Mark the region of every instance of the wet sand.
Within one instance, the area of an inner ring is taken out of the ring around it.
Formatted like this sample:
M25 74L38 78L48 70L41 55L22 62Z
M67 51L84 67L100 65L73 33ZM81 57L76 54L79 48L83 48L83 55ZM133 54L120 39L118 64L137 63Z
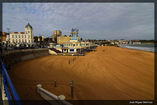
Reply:
M19 63L13 66L11 70L9 70L9 74L21 99L26 100L30 100L43 99L39 95L36 90L36 85L40 83L44 88L57 95L65 94L66 98L71 100L70 87L70 81L73 80L74 82L74 96L73 100L154 100L154 53L150 52L134 50L124 48L101 46L102 47L97 47L96 51L87 53L86 56L56 56L52 55L38 58L22 62ZM54 80L58 81L57 82L57 88L54 87Z

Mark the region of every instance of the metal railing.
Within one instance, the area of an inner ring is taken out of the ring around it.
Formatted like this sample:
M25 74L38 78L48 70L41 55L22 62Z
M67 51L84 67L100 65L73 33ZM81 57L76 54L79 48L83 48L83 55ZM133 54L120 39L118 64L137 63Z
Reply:
M66 101L65 100L65 96L63 95L57 96L54 94L48 91L41 87L43 86L40 84L38 84L37 87L37 91L40 95L40 96L50 103L50 104L55 105L72 105L72 104Z
M15 105L13 104L18 105L22 105L20 101L20 99L15 89L9 76L7 72L6 68L1 59L0 58L0 62L1 70L0 68L2 76L3 80L4 81L2 81L4 86L4 90L5 94L8 99L9 105Z

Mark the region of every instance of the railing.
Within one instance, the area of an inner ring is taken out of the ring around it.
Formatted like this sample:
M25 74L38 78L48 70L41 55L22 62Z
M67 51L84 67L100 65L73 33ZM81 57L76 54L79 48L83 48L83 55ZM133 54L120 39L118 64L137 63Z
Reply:
M72 104L64 100L65 98L65 96L63 95L57 96L52 93L48 91L41 87L43 86L40 84L38 84L37 87L37 91L41 96L43 98L51 104L54 105L72 105Z
M6 69L4 64L3 63L1 59L0 60L1 72L3 80L2 82L3 82L4 87L4 91L6 95L6 96L8 99L9 105L15 105L13 104L18 105L22 105L20 101L20 99L15 89L9 76Z

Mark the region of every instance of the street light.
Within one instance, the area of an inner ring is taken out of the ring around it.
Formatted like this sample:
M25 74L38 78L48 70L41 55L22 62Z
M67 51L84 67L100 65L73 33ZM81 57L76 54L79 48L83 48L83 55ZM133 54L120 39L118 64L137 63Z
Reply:
M6 49L8 46L9 43L10 45L10 33L9 35L10 31L10 28L7 28L8 32L8 40L5 42L7 42Z

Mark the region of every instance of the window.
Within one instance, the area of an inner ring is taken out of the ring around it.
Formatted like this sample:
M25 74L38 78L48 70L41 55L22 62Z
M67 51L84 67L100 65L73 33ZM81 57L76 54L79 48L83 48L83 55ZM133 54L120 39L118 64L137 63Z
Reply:
M14 35L12 35L12 38L14 38Z
M77 49L77 52L81 51L79 50L81 49Z
M70 52L74 52L74 49L70 49Z

